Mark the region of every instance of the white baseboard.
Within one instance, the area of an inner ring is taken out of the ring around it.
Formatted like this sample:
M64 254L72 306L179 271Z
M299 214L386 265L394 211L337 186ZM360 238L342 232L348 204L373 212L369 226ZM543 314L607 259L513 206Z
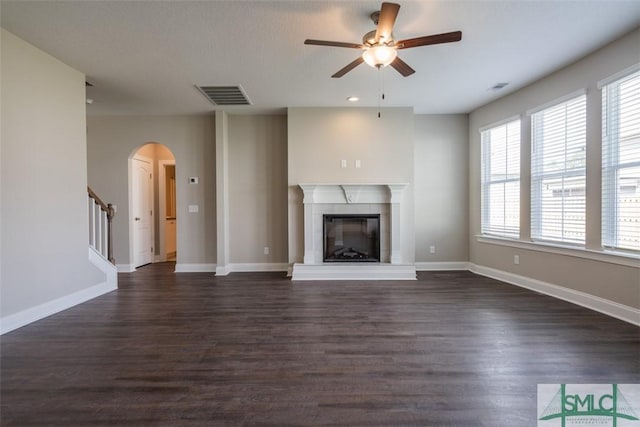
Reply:
M216 276L225 276L234 272L254 272L277 271L287 271L288 264L284 263L231 263L224 266L218 266L215 264L176 264L175 273L194 272L210 272L215 273Z
M116 264L116 266L118 273L128 273L135 272L136 270L136 268L131 264Z
M117 286L104 282L85 289L81 290L68 295L13 314L0 318L0 334L4 334L26 325L77 305L117 289Z
M638 326L640 326L640 310L586 293L519 275L487 267L469 263L469 270L474 273L538 292L547 295L591 309Z
M175 272L177 273L208 272L212 272L210 273L216 272L216 264L210 263L177 263L175 267Z
M469 263L464 261L460 261L458 262L416 262L415 265L417 271L442 271L465 270L469 270Z
M279 272L281 271L286 272L289 266L288 263L232 263L228 265L229 272Z

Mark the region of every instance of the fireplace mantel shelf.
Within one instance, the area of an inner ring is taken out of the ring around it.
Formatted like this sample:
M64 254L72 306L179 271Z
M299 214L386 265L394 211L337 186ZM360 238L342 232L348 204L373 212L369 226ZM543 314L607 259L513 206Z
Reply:
M410 185L406 183L347 183L337 184L318 183L316 184L299 184L304 194L303 204L316 203L331 203L338 204L345 203L349 204L354 203L400 203L402 192Z
M304 188L305 187L315 186L316 187L334 187L338 186L339 187L345 186L358 187L375 187L396 186L400 186L405 187L409 185L408 183L300 183L299 186Z

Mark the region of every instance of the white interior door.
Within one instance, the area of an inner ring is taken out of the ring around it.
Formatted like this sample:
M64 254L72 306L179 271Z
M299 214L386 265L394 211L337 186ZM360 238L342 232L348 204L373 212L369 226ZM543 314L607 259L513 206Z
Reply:
M151 263L153 259L153 255L152 251L153 243L152 225L153 213L152 209L153 203L152 166L150 161L135 156L132 161L133 177L132 189L133 237L133 260L134 268Z

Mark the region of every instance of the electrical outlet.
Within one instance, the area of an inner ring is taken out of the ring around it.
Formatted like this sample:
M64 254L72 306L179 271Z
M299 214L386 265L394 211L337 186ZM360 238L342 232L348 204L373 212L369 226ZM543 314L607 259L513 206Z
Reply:
M198 213L199 211L199 205L188 205L188 212L191 213Z
M431 245L433 246L430 246L429 250L431 254L435 254L436 250L435 246Z
M264 247L264 255L269 255L270 252L270 248L268 247Z
M514 255L514 257L513 261L515 265L519 265L520 264L520 260L519 255Z

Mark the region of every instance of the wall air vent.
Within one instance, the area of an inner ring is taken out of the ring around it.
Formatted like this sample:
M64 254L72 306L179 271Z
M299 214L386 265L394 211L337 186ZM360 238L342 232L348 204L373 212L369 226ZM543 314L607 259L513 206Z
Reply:
M215 105L220 106L247 105L251 105L251 103L240 86L196 86L199 91L211 102Z

